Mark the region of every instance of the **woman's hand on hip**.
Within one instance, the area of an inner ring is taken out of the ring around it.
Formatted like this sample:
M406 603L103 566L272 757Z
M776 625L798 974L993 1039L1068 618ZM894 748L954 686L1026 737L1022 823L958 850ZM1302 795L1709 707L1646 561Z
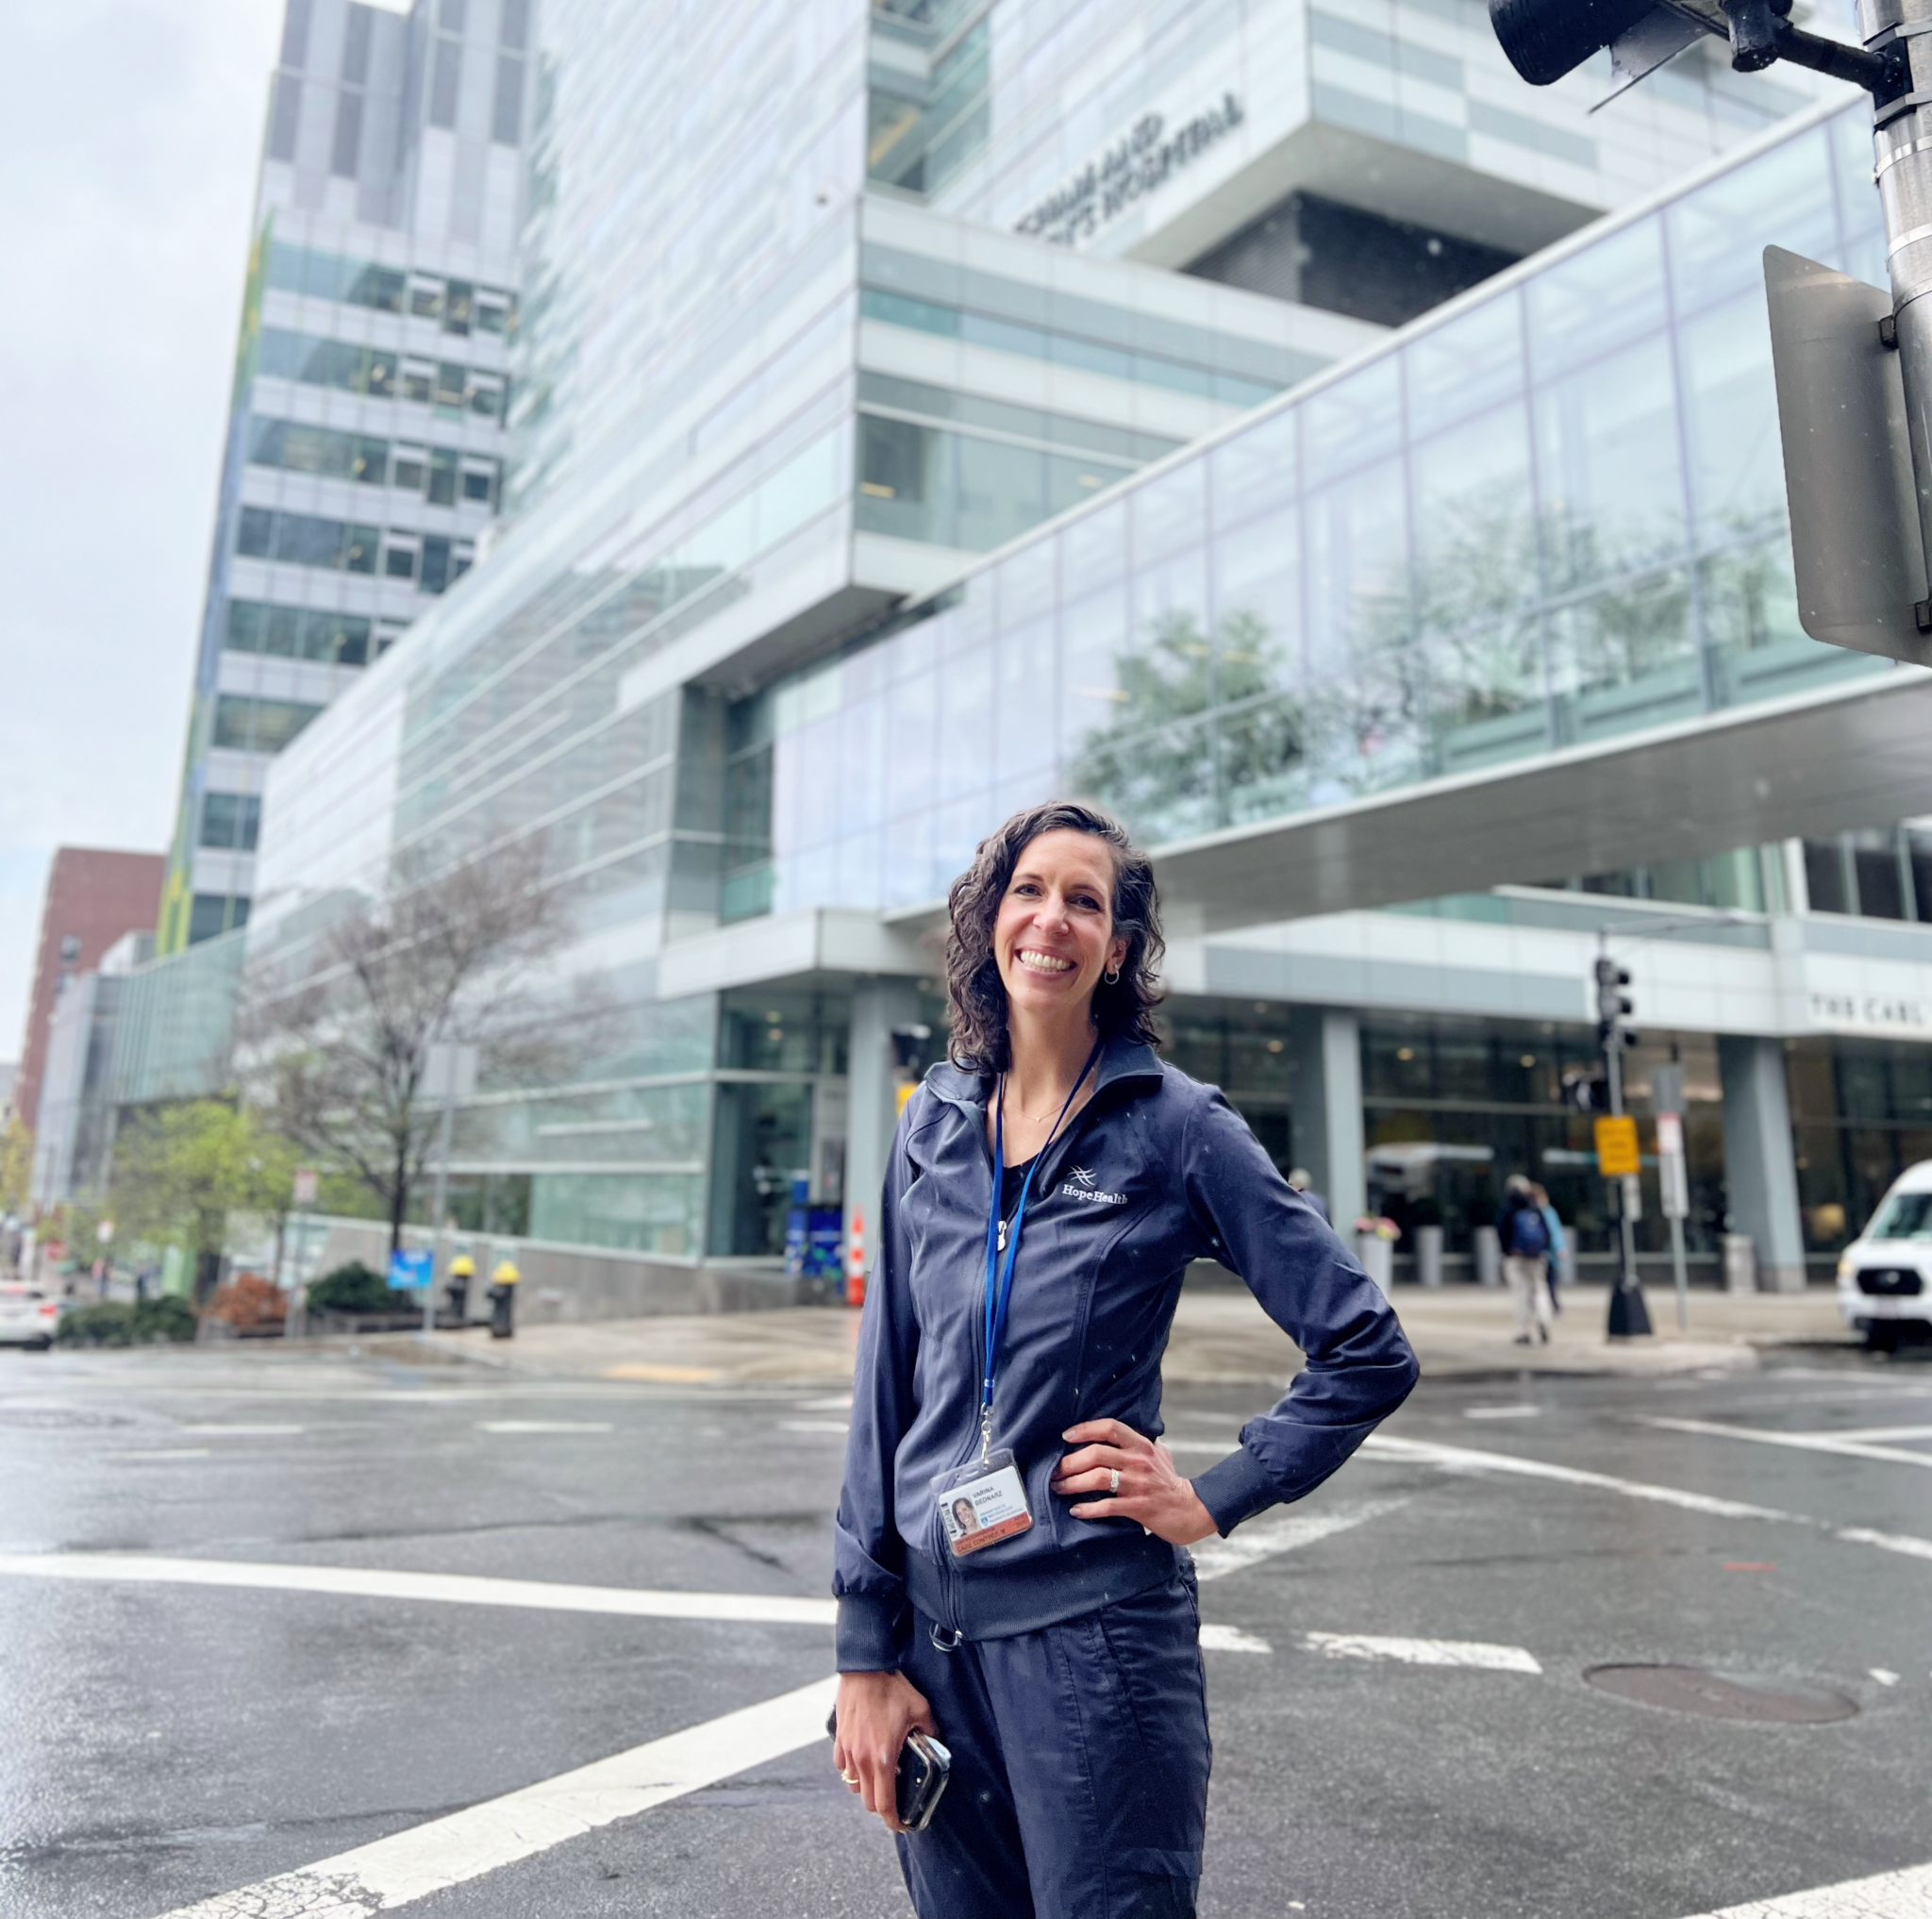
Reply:
M867 1811L877 1814L891 1831L904 1830L896 1814L896 1778L899 1757L908 1735L914 1727L938 1736L927 1701L899 1671L841 1673L837 1696L833 1761L851 1791L860 1796Z
M1189 1480L1178 1474L1168 1447L1110 1418L1075 1425L1062 1438L1078 1448L1062 1459L1049 1489L1059 1495L1100 1494L1070 1508L1075 1519L1125 1518L1139 1522L1146 1530L1173 1544L1185 1546L1217 1532L1216 1523Z

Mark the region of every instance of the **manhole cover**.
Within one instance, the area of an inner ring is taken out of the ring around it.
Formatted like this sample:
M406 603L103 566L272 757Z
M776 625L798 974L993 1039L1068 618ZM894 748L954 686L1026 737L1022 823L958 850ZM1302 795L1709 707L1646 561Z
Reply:
M1824 1724L1853 1717L1859 1710L1854 1701L1831 1690L1727 1677L1688 1666L1665 1664L1603 1665L1585 1671L1587 1683L1624 1699L1721 1720L1788 1724Z
M58 1407L32 1406L0 1407L0 1427L37 1429L97 1428L126 1426L132 1422L120 1415Z

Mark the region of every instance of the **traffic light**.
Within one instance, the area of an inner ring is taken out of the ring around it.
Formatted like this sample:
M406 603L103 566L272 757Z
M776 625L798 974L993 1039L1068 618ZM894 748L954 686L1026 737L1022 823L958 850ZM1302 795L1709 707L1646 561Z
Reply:
M1611 1106L1607 1077L1601 1070L1591 1071L1573 1068L1564 1075L1563 1085L1565 1102L1578 1111L1587 1114L1608 1113Z
M1620 1050L1635 1043L1639 1036L1624 1024L1634 1010L1634 1002L1622 991L1631 984L1631 974L1608 958L1600 958L1595 963L1594 974L1596 985L1599 1043L1606 1052Z
M1826 40L1791 25L1792 0L1490 0L1490 19L1500 46L1519 75L1532 85L1548 86L1576 69L1598 51L1608 47L1621 87L1652 73L1703 33L1728 40L1733 70L1757 73L1780 58L1862 87L1882 106L1904 95L1913 84L1903 40L1869 49Z
M1490 16L1499 45L1522 78L1535 86L1550 85L1616 41L1657 8L1652 0L1490 0Z

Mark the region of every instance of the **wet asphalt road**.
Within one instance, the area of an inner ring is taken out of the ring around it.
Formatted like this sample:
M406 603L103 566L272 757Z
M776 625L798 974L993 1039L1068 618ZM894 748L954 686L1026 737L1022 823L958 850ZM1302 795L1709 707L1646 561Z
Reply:
M1228 1919L1302 1911L1316 1919L1670 1919L1932 1860L1932 1365L1812 1356L1744 1377L1428 1384L1387 1429L1391 1437L1533 1460L1775 1510L1790 1519L1691 1512L1605 1486L1445 1468L1439 1455L1363 1457L1296 1511L1357 1523L1204 1582L1203 1617L1270 1648L1206 1653L1216 1750L1203 1913ZM395 1598L0 1575L0 1911L9 1919L153 1919L797 1688L831 1671L824 1626L625 1617ZM0 1354L0 1555L110 1552L765 1595L824 1594L843 1416L825 1394L509 1380L465 1369L207 1350L100 1356ZM908 1912L890 1844L839 1787L822 1742L414 1903L424 1919L784 1914L857 1919ZM1854 1704L1854 1716L1813 1726L1722 1722L1613 1697L1584 1681L1590 1667L1672 1660ZM1541 1671L1445 1667L1311 1650L1308 1633L1475 1642L1522 1650ZM1229 1389L1171 1394L1167 1419L1183 1464L1206 1465L1264 1393ZM1656 1426L1659 1418L1799 1437L1797 1446ZM1818 1449L1816 1438L1851 1431L1878 1455Z

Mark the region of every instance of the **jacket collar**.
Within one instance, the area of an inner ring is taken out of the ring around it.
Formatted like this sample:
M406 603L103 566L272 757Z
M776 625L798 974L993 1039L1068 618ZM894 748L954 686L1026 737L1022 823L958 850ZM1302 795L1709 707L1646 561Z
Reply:
M1112 1084L1137 1080L1159 1081L1164 1070L1160 1059L1149 1043L1117 1034L1106 1042L1096 1072L1094 1097ZM948 1058L928 1070L924 1082L940 1100L982 1111L992 1093L995 1076L961 1067Z

